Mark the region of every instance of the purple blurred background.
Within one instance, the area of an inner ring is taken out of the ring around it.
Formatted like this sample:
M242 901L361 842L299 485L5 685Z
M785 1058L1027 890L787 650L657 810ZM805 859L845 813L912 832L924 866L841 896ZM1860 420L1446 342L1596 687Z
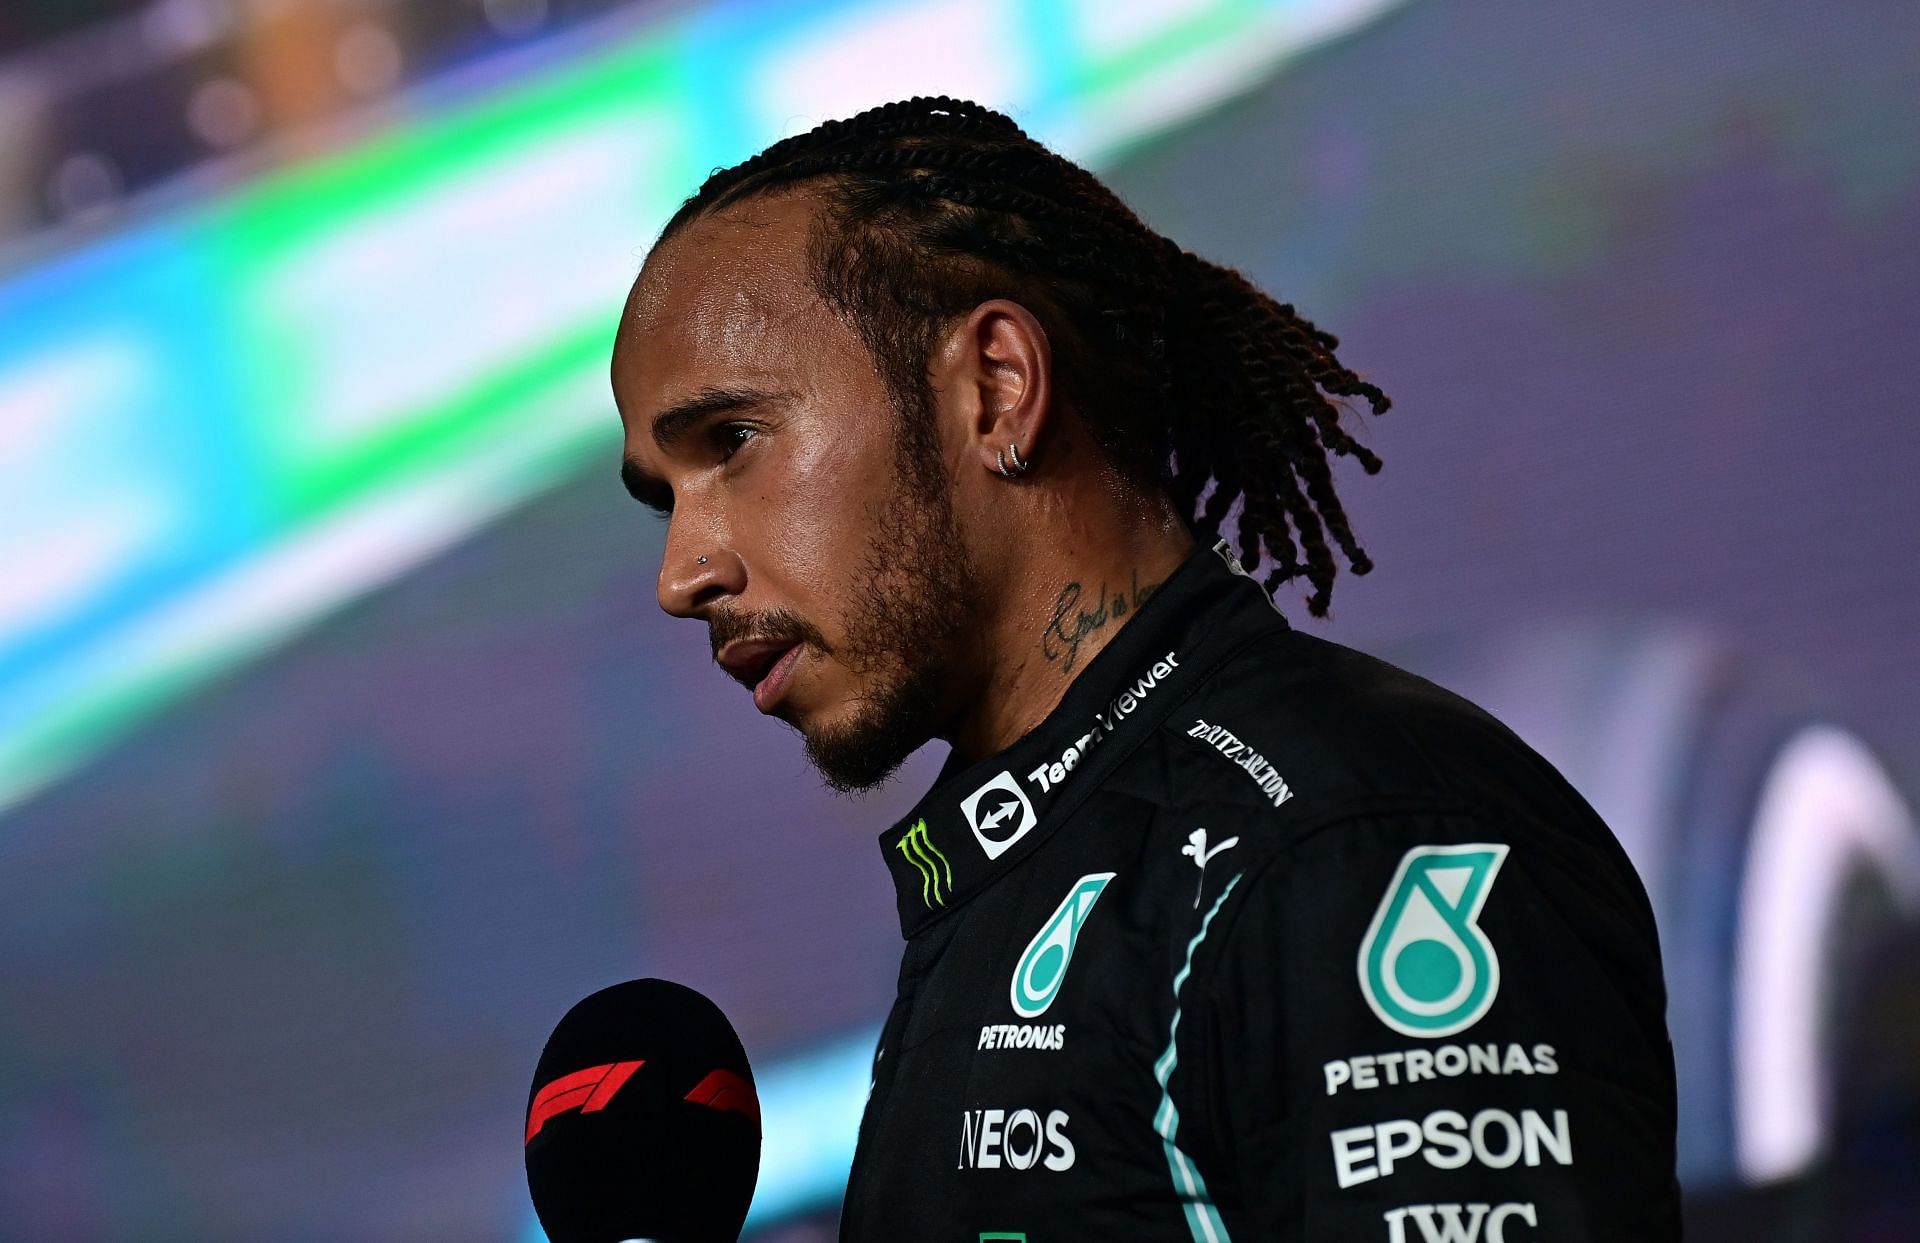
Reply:
M1907 808L1920 784L1920 430L1919 10L1897 4L1513 5L1415 0L1291 56L1204 112L1112 146L1098 167L1156 228L1247 273L1342 338L1341 357L1391 393L1394 410L1355 429L1387 462L1380 476L1342 475L1343 497L1378 570L1338 584L1333 618L1314 623L1291 588L1280 603L1296 624L1423 671L1489 707L1562 767L1629 844L1661 916L1683 1101L1682 1163L1697 1239L1920 1239L1919 846ZM662 529L620 493L610 397L588 452L503 512L144 715L0 815L0 1175L0 1239L532 1238L516 1141L527 1076L551 1023L579 996L621 978L662 975L708 991L805 1116L830 1131L892 993L899 941L875 835L927 785L944 752L929 747L887 789L860 801L829 798L786 733L710 664L703 628L669 622L652 600ZM494 22L454 51L405 61L430 86L443 64L479 65L508 85L576 52L568 27L646 35L649 6L541 6L541 35ZM147 217L132 171L64 215L28 173L9 213L16 282ZM782 1152L803 1177L755 1222L764 1238L830 1238L849 1135L796 1134ZM154 180L162 214L381 131L342 103L335 130L198 174L188 146ZM105 28L182 7L127 4L1 36L0 89ZM1808 729L1845 737L1833 799L1781 812L1768 798ZM1798 1010L1777 1002L1776 920L1818 940ZM1828 860L1797 889L1768 881L1780 858Z

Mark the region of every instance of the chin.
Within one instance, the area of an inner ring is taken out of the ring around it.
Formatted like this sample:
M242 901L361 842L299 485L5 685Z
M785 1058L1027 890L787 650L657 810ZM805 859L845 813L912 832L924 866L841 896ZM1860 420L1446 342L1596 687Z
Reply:
M928 738L914 731L874 727L868 722L858 722L849 727L801 729L806 745L807 759L830 788L845 793L870 790L884 784Z
M824 704L816 703L803 712L784 702L775 710L805 738L807 759L831 789L847 793L870 790L884 784L909 757L934 737L938 715L932 664L913 670L890 670L876 676L869 674Z

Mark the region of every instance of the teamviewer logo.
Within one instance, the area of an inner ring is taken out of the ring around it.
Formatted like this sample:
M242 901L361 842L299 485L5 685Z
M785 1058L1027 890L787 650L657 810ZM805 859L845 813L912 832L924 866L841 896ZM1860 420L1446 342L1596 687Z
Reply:
M1009 849L1035 825L1036 819L1032 806L1017 780L1009 771L1004 771L978 788L961 803L961 810L989 861L994 859Z

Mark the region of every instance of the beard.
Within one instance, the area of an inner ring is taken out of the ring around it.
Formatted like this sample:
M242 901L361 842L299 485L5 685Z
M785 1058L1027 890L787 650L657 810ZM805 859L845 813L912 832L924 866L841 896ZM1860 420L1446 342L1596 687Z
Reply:
M869 790L888 780L906 759L935 736L946 715L946 693L961 641L982 611L983 591L958 525L931 431L932 410L925 408L896 422L895 487L870 524L872 535L845 622L845 639L833 655L864 682L840 723L803 733L806 757L831 791L846 793Z

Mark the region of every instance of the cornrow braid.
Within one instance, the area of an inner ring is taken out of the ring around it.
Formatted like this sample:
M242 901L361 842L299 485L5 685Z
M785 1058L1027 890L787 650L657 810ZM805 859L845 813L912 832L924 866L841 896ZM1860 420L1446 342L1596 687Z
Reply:
M928 412L927 362L942 326L988 298L1007 297L1032 309L1054 341L1059 390L1121 474L1135 486L1163 490L1197 534L1214 539L1238 504L1234 535L1241 559L1269 592L1302 575L1313 589L1306 606L1316 618L1327 614L1338 551L1357 575L1372 569L1334 489L1331 458L1348 455L1371 475L1382 462L1340 425L1345 399L1363 399L1375 415L1390 408L1386 394L1341 364L1334 353L1340 342L1230 268L1211 263L1151 229L1094 175L1032 140L1010 117L976 103L940 96L895 101L783 140L738 165L715 170L668 221L662 242L698 217L752 197L818 181L826 204L809 245L810 277L819 294L861 334L903 411ZM902 424L909 462L931 471L932 429L925 418Z

